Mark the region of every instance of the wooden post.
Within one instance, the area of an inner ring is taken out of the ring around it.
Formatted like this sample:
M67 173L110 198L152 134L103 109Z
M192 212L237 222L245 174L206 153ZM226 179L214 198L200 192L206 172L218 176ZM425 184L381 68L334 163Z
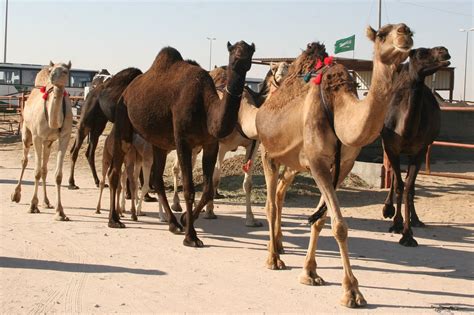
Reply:
M427 174L429 174L431 173L430 164L430 157L431 153L432 145L429 145L427 149L427 150L425 158L425 170Z

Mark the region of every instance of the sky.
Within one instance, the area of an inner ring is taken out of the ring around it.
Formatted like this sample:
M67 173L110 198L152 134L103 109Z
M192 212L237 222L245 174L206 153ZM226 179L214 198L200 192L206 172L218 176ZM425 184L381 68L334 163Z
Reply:
M209 68L210 41L206 37L217 38L212 43L212 65L226 65L228 60L227 41L234 42L241 40L257 45L254 57L295 57L312 41L324 42L329 53L333 55L335 40L356 34L355 58L372 59L372 44L365 36L366 25L377 27L377 0L343 1L332 0L304 1L115 1L108 0L94 1L83 0L41 1L9 0L7 62L18 63L45 64L51 60L55 62L72 60L73 68L98 70L104 68L114 73L132 65L146 71L162 47L171 46L179 50L184 58L194 59L205 69ZM454 0L450 1L382 0L382 24L405 22L414 32L414 47L432 47L441 45L447 47L452 57L452 66L456 68L454 98L461 99L463 90L466 42L466 34L458 30L474 28L474 10L473 1ZM474 31L469 33L469 42L466 98L474 101L473 54ZM246 77L263 77L268 67L253 65ZM5 20L5 0L0 0L0 26L3 35ZM336 55L343 57L352 57L352 51ZM0 35L2 45L5 39Z

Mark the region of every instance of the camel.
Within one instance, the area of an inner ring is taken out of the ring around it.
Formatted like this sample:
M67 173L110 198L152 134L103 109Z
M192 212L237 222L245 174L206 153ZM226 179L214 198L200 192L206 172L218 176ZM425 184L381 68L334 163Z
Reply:
M413 247L419 245L413 237L411 226L424 226L417 216L414 203L415 183L418 172L425 157L428 146L434 141L439 134L441 121L439 104L430 90L424 83L426 77L433 74L440 69L448 66L450 57L448 50L444 47L435 47L430 49L426 48L420 48L410 51L408 63L404 64L394 84L394 94L390 103L390 108L385 120L381 135L385 152L390 160L392 172L392 184L383 209L383 217L394 217L390 232L402 233L402 237L399 241L400 245ZM405 185L401 176L400 163L401 154L409 155L409 163ZM405 207L405 221L401 214L401 205L403 199ZM397 204L396 215L393 203L393 194L396 190L396 200Z
M23 115L22 137L23 149L22 168L19 180L11 199L18 203L21 199L21 184L25 169L28 163L28 152L33 143L35 150L35 182L34 191L29 210L30 213L39 213L37 192L40 178L42 179L44 200L44 205L48 208L52 207L47 196L46 188L47 166L50 154L52 143L58 140L58 150L55 177L57 196L55 220L68 222L69 218L65 215L61 201L61 194L62 170L64 157L70 138L72 127L72 114L71 103L64 87L68 84L71 61L67 64L50 62L49 67L41 71L40 77L35 82L42 85L34 88L29 96L24 108Z
M99 187L99 180L95 165L95 152L98 142L100 136L104 130L108 121L114 122L115 118L115 105L123 91L130 82L142 73L139 69L133 68L128 68L119 72L111 78L103 81L97 80L94 88L88 93L83 106L81 116L74 143L70 151L71 155L71 166L68 189L80 189L75 183L74 174L75 166L81 146L86 136L89 135L89 143L86 151L86 155L96 186Z
M149 182L150 175L153 163L153 149L151 145L138 135L134 133L132 144L124 159L125 169L122 173L121 180L118 190L118 195L120 195L120 206L118 210L122 217L125 210L125 193L121 193L122 188L126 187L128 179L131 192L131 206L132 220L137 221L137 217L145 214L141 211L144 198L150 189ZM113 146L114 141L115 125L111 132L107 137L104 144L102 163L102 178L99 187L100 189L98 203L96 209L96 213L100 215L102 194L105 187L105 182L106 176L112 162ZM144 177L144 183L141 189L141 193L139 197L137 195L139 174L142 169ZM166 221L161 204L159 210L160 221ZM138 204L134 203L138 198Z
M367 33L370 40L374 42L373 72L371 89L364 100L358 100L355 85L355 81L344 66L337 64L331 66L332 58L327 57L324 45L312 42L290 67L288 76L269 100L264 103L257 113L256 124L258 133L262 146L262 160L267 188L266 212L269 225L270 242L268 247L269 255L266 264L269 269L285 269L285 264L280 258L278 249L281 245L281 209L283 200L277 200L278 173L280 165L285 165L294 172L301 171L310 171L322 195L311 229L311 237L302 272L299 278L300 283L311 285L323 284L324 280L317 274L315 255L319 234L324 225L327 212L323 206L325 201L331 213L331 222L332 230L340 250L344 273L342 284L344 292L340 304L349 307L363 306L367 303L358 287L358 282L351 269L347 246L348 228L342 215L335 192L335 188L349 172L361 147L376 140L383 126L383 118L386 114L392 84L398 64L407 58L409 51L413 44L411 30L404 24L389 24L376 31L368 26ZM307 84L300 78L315 68L319 75Z
M117 128L112 167L109 177L111 200L111 207L108 226L112 228L125 228L116 210L116 193L123 157L132 140L133 130L154 146L154 172L155 188L158 192L159 200L165 209L171 233L179 233L183 229L170 209L164 189L163 174L167 155L170 150L176 149L178 158L183 175L183 187L186 204L186 211L181 217L181 223L185 225L185 237L183 242L185 246L202 247L203 243L197 236L194 226L194 220L198 218L200 211L213 197L214 192L212 178L218 151L218 139L224 138L232 132L237 121L241 98L244 87L246 74L250 69L252 56L256 47L241 41L233 45L228 42L229 62L227 70L228 82L224 89L226 94L222 100L218 97L214 83L208 73L200 67L184 61L180 53L172 47L165 47L158 54L149 70L130 84L126 89L117 105L116 116ZM192 176L192 148L199 146L203 148L202 162L204 177L204 187L201 199L193 211L195 191Z
M288 70L288 62L273 63L262 84L262 87L259 93L252 92L249 88L245 88L242 97L241 105L239 110L238 125L230 135L224 138L219 141L219 149L217 162L214 170L213 181L213 185L215 189L215 196L218 196L218 187L220 182L221 168L224 159L227 152L234 151L240 146L246 148L246 165L243 169L244 173L243 189L246 196L246 216L245 225L249 227L261 227L262 223L255 219L251 207L251 197L252 181L253 161L258 151L259 142L254 140L257 136L255 125L255 118L258 108L256 102L260 101L260 105L276 90L287 74ZM218 88L219 97L222 98L224 94L219 89L224 87L227 81L226 74L226 67L222 66L214 69L209 73L213 79L215 84ZM176 160L173 166L174 184L174 188L173 203L170 208L175 211L182 212L178 191L178 177L180 173L178 160ZM206 210L203 217L206 219L216 219L217 217L213 211L214 207L213 200L206 205ZM193 165L195 165L196 156L199 152L200 148L193 148Z

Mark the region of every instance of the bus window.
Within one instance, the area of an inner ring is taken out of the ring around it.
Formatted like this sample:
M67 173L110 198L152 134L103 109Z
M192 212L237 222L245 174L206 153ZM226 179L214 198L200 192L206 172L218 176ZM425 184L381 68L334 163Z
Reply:
M17 69L1 69L0 72L0 84L20 84L20 71Z
M39 71L40 70L21 70L21 80L22 85L27 85L32 86L34 85L36 76Z
M80 72L76 72L72 71L70 74L70 87L85 87L87 83L91 81L91 75L90 73Z

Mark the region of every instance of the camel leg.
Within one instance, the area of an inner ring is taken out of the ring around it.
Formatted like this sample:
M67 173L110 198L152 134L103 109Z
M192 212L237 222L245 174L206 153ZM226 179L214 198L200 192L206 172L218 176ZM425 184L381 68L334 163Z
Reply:
M395 182L395 175L392 169L391 176L391 185L389 189L389 192L386 199L384 203L383 212L383 217L386 218L391 218L394 216L395 212L395 208L393 205L393 197Z
M33 137L33 143L35 150L35 178L34 191L33 196L31 200L29 212L32 213L40 213L39 209L38 208L38 198L37 196L39 181L41 177L41 160L42 156L43 144L41 139L37 137Z
M404 189L404 184L401 176L400 159L398 155L388 150L386 152L389 159L392 167L392 171L394 175L393 178L394 180L392 184L394 188L396 195L396 211L395 215L393 219L393 225L389 228L389 232L401 233L403 229L403 218L401 214L401 210L402 196Z
M90 129L85 126L81 123L78 128L77 131L75 141L72 148L71 149L70 154L71 152L71 165L68 190L69 189L74 190L79 188L75 183L74 175L76 160L77 162L78 155L84 140L87 134L89 133Z
M325 284L324 280L317 274L317 266L315 254L317 249L317 245L320 233L325 224L327 213L327 209L318 220L316 220L311 226L311 235L309 245L305 259L303 270L299 277L300 283L308 285L321 285ZM354 149L343 146L341 152L343 159L340 165L340 169L338 181L336 187L339 187L350 172L354 164L356 158L360 151L359 149ZM317 212L324 207L328 209L322 195L316 208ZM335 169L333 167L331 176L334 178Z
M198 219L200 213L204 207L213 201L214 195L215 190L213 184L213 173L215 169L215 166L219 149L219 142L214 143L210 144L203 147L202 165L203 173L203 191L202 195L193 212L194 221ZM194 152L196 156L199 151L195 149Z
M195 190L192 177L192 148L185 140L183 136L176 131L175 138L177 154L182 173L183 192L186 206L186 212L181 217L181 222L185 228L185 238L183 242L184 246L197 247L202 247L203 243L197 236L194 226L193 208L195 197Z
M160 149L154 146L153 149L153 174L155 186L159 199L160 205L164 208L169 226L169 231L175 234L177 234L183 231L182 226L178 222L171 209L167 200L163 178L164 168L165 170L166 158L168 153L166 150Z
M129 119L127 109L122 100L117 103L116 108L116 120L112 131L112 135L114 140L112 144L112 164L109 170L108 174L110 189L110 206L108 227L113 228L125 228L125 225L120 220L120 216L118 212L119 202L117 191L121 174L121 170L125 155L131 147L133 139L133 129Z
M100 188L98 203L96 209L96 214L100 214L101 206L101 200L103 192L103 190L105 186L105 182L106 176L111 164L112 157L108 152L106 147L104 147L102 162L102 178L99 184L99 190Z
M95 164L95 153L99 139L100 136L105 128L106 122L103 124L97 125L92 128L90 132L90 140L89 149L87 153L87 158L89 165L91 169L94 180L96 186L99 187L99 180L96 169Z
M174 162L172 170L173 172L173 182L174 190L173 199L173 203L170 208L174 211L179 212L183 212L182 208L180 204L180 200L178 192L179 180L180 175L181 171L179 165L179 161L177 157Z
M254 166L253 161L254 163L258 150L259 142L257 141L251 156L249 157L252 162L247 172L244 172L243 190L244 190L246 197L246 220L245 225L249 227L261 227L264 225L260 222L254 218L254 215L252 211L251 202L251 192L253 184L252 178L252 174ZM251 145L246 147L246 155L247 157L251 149Z
M317 269L316 256L317 245L320 233L325 224L327 214L326 210L323 215L313 224L311 226L311 231L309 244L302 271L298 278L299 282L306 285L324 285L325 281L317 274ZM320 201L316 209L318 209L324 205L324 199L320 197Z
M41 172L42 181L43 195L43 207L46 208L51 209L52 207L49 200L47 196L46 181L48 170L47 168L51 150L52 142L44 142L43 149L42 165Z
M132 220L136 221L138 220L136 210L136 205L135 205L137 193L137 181L138 177L134 177L134 171L136 156L136 151L133 145L127 154L127 159L126 168L124 173L126 173L126 176L130 185L131 193L131 216ZM125 206L123 209L125 210Z
M23 156L21 162L22 167L20 177L14 192L11 195L11 200L14 202L18 203L21 199L21 187L22 179L24 175L24 172L28 163L28 155L30 148L32 144L32 136L31 132L27 129L25 124L23 124L22 132L22 136Z
M418 155L411 157L410 162L408 175L406 179L404 192L403 195L403 200L405 208L405 215L403 228L402 237L399 242L401 245L409 247L415 247L419 244L417 242L413 237L413 233L411 228L411 224L412 212L414 209L414 187L417 175L422 163L425 156L425 150L422 150Z
M227 152L228 152L227 148L223 145L219 145L218 156L213 173L212 182L213 180L214 193L214 197L215 195L220 182L221 168L224 159ZM213 199L207 203L205 212L203 218L206 219L217 219L217 217L214 212L214 206Z
M60 136L58 140L58 149L55 174L55 177L57 196L55 220L60 221L69 221L69 218L65 215L61 201L61 186L63 174L62 172L65 154L70 140L70 132L66 132Z
M266 151L262 149L262 161L267 189L267 198L265 207L269 228L270 240L268 248L269 254L266 263L267 268L274 270L285 269L285 264L280 258L278 250L276 235L277 214L278 210L276 204L276 193L278 178L279 165L267 155Z
M414 201L415 193L415 186L416 178L421 167L424 158L426 154L426 149L423 149L416 157L415 172L414 176L413 183L410 188L411 188L409 192L410 218L412 228L413 227L424 227L425 225L419 218L416 212Z
M126 164L126 160L125 162L125 166L121 171L121 173L119 185L117 189L117 196L120 200L119 207L118 205L118 210L120 217L124 217L124 213L126 213L126 207L125 209L126 203L126 192L125 192L128 180L128 176Z
M353 274L349 259L347 239L348 237L348 227L342 215L333 185L333 176L330 170L330 163L326 160L316 158L311 161L310 169L313 176L331 213L331 224L333 233L339 247L343 266L344 274L342 285L344 292L341 300L341 304L348 307L353 307L366 305L366 301L358 288L358 282L356 278Z
M277 211L277 222L275 228L275 234L277 247L277 251L281 254L285 253L284 252L284 248L282 242L281 218L283 205L287 190L293 183L295 176L299 173L287 167L285 167L281 177L279 179L276 191L276 200L275 200Z

